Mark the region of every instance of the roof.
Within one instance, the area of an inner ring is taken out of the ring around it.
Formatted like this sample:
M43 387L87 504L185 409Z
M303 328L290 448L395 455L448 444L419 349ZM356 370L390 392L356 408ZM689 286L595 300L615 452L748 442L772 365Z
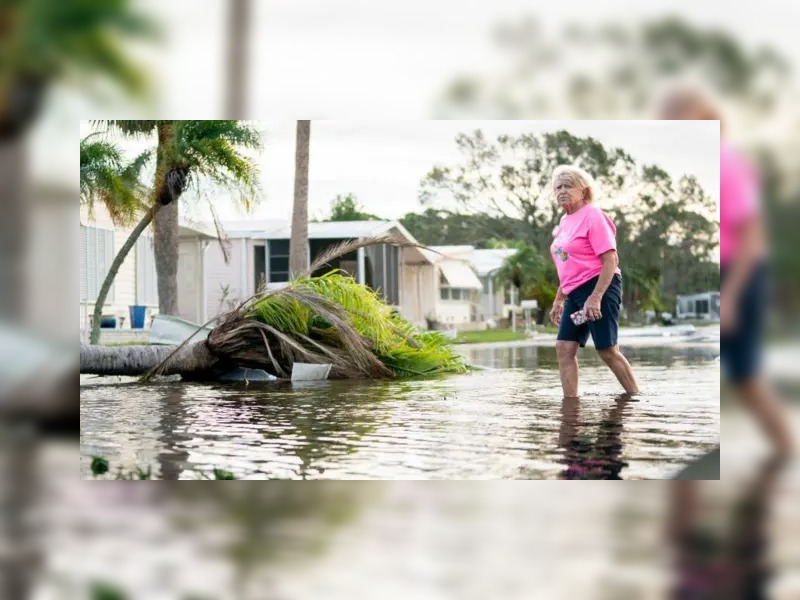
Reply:
M443 258L451 258L465 260L469 260L470 256L475 250L474 246L468 245L445 245L441 246L430 246L431 249L439 253Z
M476 249L472 246L466 245L451 245L447 246L432 246L429 248L437 253L428 252L429 258L434 262L451 259L469 261L476 273L480 276L485 276L501 268L505 260L516 253L517 249L509 249L505 248L497 249Z
M217 238L218 236L214 226L204 223L193 222L180 218L179 225L179 235L183 237L190 237L194 236L204 238Z
M361 221L311 222L308 225L308 239L360 239L383 234L394 230L411 243L416 244L416 239L399 221L381 220ZM282 240L291 238L291 223L285 220L248 220L222 223L226 233L230 239L243 238L250 238L258 240ZM420 262L434 263L433 255L420 248L412 247L407 249L408 253L406 260L409 264L416 264Z
M439 266L441 273L445 278L450 286L456 288L478 289L479 291L483 287L481 282L467 262L462 260L451 260L447 259L439 262Z
M479 276L484 276L500 269L507 258L517 253L517 249L500 248L502 249L485 249L475 250L470 258L473 267Z
M90 219L86 208L81 206L81 212L79 220L81 225L123 232L127 236L135 228L133 224L124 227L114 225L104 208L98 206L96 209L95 219ZM179 237L218 238L216 230L213 224L186 219L185 217L179 216Z
M309 222L308 229L309 239L355 239L372 236L379 235L393 228L400 228L401 233L406 237L414 241L413 236L398 223L394 221L373 220L366 221ZM251 220L247 221L225 222L223 225L230 238L249 237L263 239L289 239L291 235L291 222L284 220Z

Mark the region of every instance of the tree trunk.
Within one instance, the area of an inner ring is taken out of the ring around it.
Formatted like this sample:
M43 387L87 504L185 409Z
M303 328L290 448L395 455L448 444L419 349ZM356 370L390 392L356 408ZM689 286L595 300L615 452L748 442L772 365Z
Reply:
M3 218L0 222L0 317L11 322L21 323L24 318L25 297L28 287L28 283L23 266L25 259L28 228L27 223L29 207L26 196L27 175L26 166L26 144L24 138L0 139L0 204L3 208Z
M178 315L177 274L179 247L179 229L178 198L172 198L170 202L156 213L154 220L154 248L157 276L157 285L159 301L159 313L166 315ZM170 147L175 143L174 125L168 121L159 123L158 130L157 168L154 188L158 197L162 196L167 187L166 179L171 167Z
M90 338L90 344L98 344L100 337L100 327L103 307L108 294L115 278L125 259L146 227L152 222L154 215L159 209L159 204L155 203L148 211L133 230L115 258L112 263L100 289L94 305L93 320Z
M292 279L296 274L302 273L309 265L308 247L308 173L310 146L310 121L300 119L297 123L294 201L291 233L290 256L290 270Z
M136 376L142 375L159 365L175 350L177 346L150 345L113 347L95 346L81 344L80 355L80 374ZM216 360L209 351L205 341L188 344L182 348L170 359L163 374L198 375L213 368Z
M37 537L31 530L31 511L38 499L40 438L27 418L24 423L9 422L8 415L4 414L0 426L0 477L15 484L2 486L0 490L0 528L3 547L0 558L0 598L25 598L29 596L36 577L36 567L39 557ZM0 204L3 208L3 217L0 221L0 321L22 325L26 322L26 298L29 288L24 266L27 257L29 202L27 191L28 183L26 141L23 135L0 138ZM41 402L41 390L37 390L29 405L34 406ZM5 388L0 395L0 402L7 404L9 388ZM35 409L33 419L42 416ZM42 374L48 380L52 375Z
M230 0L229 5L227 41L227 71L228 77L225 102L226 118L231 119L244 119L246 115L247 88L250 22L252 10L251 0Z

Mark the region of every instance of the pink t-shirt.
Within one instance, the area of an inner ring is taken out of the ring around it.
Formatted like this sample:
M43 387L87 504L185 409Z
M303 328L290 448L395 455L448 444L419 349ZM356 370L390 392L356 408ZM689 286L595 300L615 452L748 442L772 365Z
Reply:
M568 294L591 279L599 275L602 270L603 263L600 255L610 250L616 250L616 227L607 215L599 208L592 204L587 204L574 213L565 215L554 232L554 240L551 246L551 252L558 274L562 293ZM619 267L615 272L620 273Z
M720 149L720 262L722 266L736 255L739 244L739 229L741 224L760 212L759 178L755 169L741 156L728 145L723 142Z

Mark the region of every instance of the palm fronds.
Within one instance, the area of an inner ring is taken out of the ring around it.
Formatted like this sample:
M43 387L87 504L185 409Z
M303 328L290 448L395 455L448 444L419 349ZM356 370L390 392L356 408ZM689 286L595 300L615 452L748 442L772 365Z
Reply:
M294 362L331 363L330 377L341 379L368 379L419 376L465 372L467 368L462 358L440 332L419 332L382 300L377 293L340 270L335 270L319 277L312 277L307 273L282 289L261 291L222 317L203 343L221 369L237 367L260 368L279 377L289 377ZM309 272L359 247L379 243L418 246L388 235L339 244L326 252L310 267ZM172 358L168 358L145 378L164 372Z
M95 139L90 135L80 141L80 198L82 203L88 206L91 216L96 202L101 202L116 225L128 225L136 219L144 206L143 199L146 193L140 178L143 170L151 156L151 152L144 152L126 164L119 150L113 143L100 139Z
M462 372L466 370L463 360L450 346L446 339L439 333L417 333L411 324L398 315L372 290L339 271L334 271L320 277L307 277L296 280L287 287L255 297L228 315L210 334L207 342L210 352L226 363L261 368L282 377L289 375L293 362L332 363L331 378L383 378L428 375L447 372Z

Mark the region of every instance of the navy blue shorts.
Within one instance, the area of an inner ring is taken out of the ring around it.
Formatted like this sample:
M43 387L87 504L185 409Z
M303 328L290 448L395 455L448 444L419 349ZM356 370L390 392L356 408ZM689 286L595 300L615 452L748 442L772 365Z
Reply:
M590 332L596 349L606 349L616 345L618 337L618 318L622 300L622 277L616 273L601 300L601 319L576 326L570 318L571 314L583 308L584 304L593 291L599 277L594 277L571 292L566 299L560 324L557 340L578 342L581 347L585 347Z
M732 332L721 334L720 340L721 362L727 376L732 383L737 384L744 383L760 372L762 356L762 335L767 302L767 267L763 264L755 268L749 280L742 290L736 310L736 328ZM723 285L729 270L725 266L721 270L721 281Z

